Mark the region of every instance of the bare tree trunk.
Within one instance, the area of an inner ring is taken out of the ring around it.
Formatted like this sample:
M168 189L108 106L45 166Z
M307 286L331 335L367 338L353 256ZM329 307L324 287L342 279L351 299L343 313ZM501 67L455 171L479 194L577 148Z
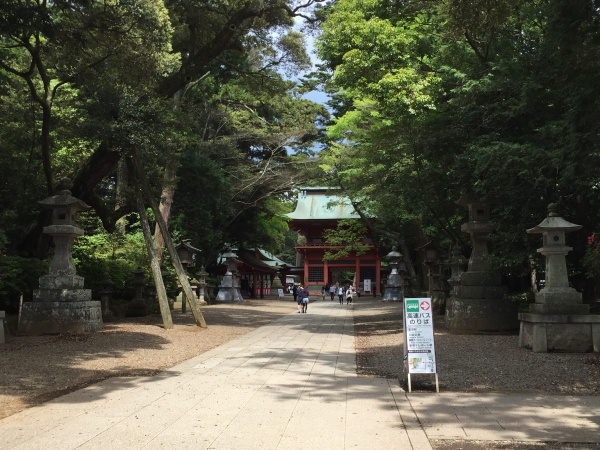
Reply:
M150 260L153 278L157 293L160 310L165 329L173 329L174 327L169 307L167 295L160 268L160 263L157 256L156 249L153 242L150 228L142 196L139 185L135 188L138 211L140 216L140 220L142 225L143 233Z
M416 287L420 286L417 276L410 254L409 250L404 240L405 239L399 239L399 243L402 250L404 260L406 264L406 267L409 273L409 277L411 281L412 287Z
M124 159L120 159L117 165L116 190L115 199L115 210L120 210L127 202L127 196L125 190L129 180L128 179L129 172L128 171L127 165ZM125 234L125 221L117 221L115 225L115 230L121 234Z
M168 250L179 281L190 305L193 314L197 325L206 329L207 325L197 303L191 287L189 283L188 277L182 265L165 223L161 215L158 207L152 195L148 182L143 173L137 157L134 150L132 159L137 177L141 184L144 194L148 199L155 216L166 245L167 250Z

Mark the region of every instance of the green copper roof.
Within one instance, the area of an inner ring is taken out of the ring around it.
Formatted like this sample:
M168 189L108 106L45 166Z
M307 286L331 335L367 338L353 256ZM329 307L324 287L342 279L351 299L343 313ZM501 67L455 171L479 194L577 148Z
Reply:
M302 188L298 195L298 199L295 211L286 215L293 220L329 220L352 219L358 219L359 215L355 211L348 198L336 195L340 190L324 187L314 187L310 188Z

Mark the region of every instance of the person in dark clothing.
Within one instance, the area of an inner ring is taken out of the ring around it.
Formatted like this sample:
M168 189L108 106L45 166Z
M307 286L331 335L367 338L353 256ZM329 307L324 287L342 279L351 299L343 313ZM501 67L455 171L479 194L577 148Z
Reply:
M309 292L307 288L304 288L301 293L300 295L302 296L302 313L306 313L309 300Z
M304 312L303 301L304 290L302 286L297 287L296 297L296 301L298 306L298 313Z
M295 285L297 284L294 284L292 290L293 298L294 302L297 302L298 296L298 286Z

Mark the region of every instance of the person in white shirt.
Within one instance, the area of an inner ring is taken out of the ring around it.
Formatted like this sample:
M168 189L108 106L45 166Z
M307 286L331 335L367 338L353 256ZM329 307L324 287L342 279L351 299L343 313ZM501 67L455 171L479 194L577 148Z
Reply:
M346 291L346 303L347 305L352 303L353 298L354 288L353 286L349 286L347 290Z

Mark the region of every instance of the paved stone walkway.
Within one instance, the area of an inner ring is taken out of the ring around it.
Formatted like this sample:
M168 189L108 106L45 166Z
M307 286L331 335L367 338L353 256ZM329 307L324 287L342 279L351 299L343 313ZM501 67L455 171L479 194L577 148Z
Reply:
M195 449L431 449L430 439L523 440L557 440L561 442L596 442L600 440L600 399L592 398L457 394L405 394L397 380L357 377L352 316L348 308L337 303L317 302L310 305L307 314L292 313L242 337L182 363L155 377L113 378L0 420L0 449L151 449L162 448Z

